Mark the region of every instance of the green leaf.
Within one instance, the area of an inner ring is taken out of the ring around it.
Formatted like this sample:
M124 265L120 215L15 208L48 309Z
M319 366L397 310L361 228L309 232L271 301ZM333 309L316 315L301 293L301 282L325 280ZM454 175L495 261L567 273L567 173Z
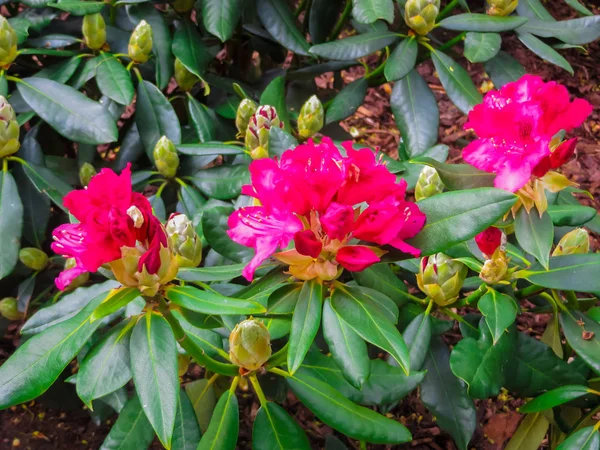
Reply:
M563 255L550 258L548 270L546 270L539 264L534 265L528 269L517 272L517 277L526 279L533 283L550 289L571 290L578 292L600 292L600 279L596 276L600 267L600 254L578 254L576 255Z
M521 423L504 450L537 450L544 439L549 426L548 420L540 413L536 414L527 415Z
M558 226L581 226L593 219L597 214L597 210L594 208L581 205L562 204L560 205L548 205L547 211L552 221L553 225Z
M368 86L368 80L364 78L360 78L355 80L342 88L338 94L333 98L332 102L327 109L325 123L327 124L341 121L355 113L356 111L362 104L366 95Z
M188 111L194 127L201 143L211 141L214 139L215 131L215 120L213 116L212 117L207 107L199 102L190 95L188 97ZM238 146L237 151L243 151Z
M165 296L172 302L189 310L206 314L225 315L244 315L265 313L266 308L260 304L252 301L227 297L221 295L213 292L201 290L192 286L173 286L166 289Z
M185 385L186 392L192 404L199 425L202 432L206 432L217 401L214 386L208 379L199 379Z
M495 174L488 173L480 170L468 164L448 164L437 161L432 158L424 157L419 157L410 161L424 164L436 169L440 178L447 189L451 191L463 190L484 187L493 187L494 184Z
M396 444L410 441L412 437L409 431L400 423L387 418L369 409L354 404L326 383L318 379L301 373L286 377L287 382L294 393L306 407L310 410L324 423L352 438L362 440L376 444Z
M286 104L285 83L285 76L278 76L271 81L260 96L260 105L269 105L275 107L278 116L280 120L284 125L284 129L288 132L291 132L291 127L290 120Z
M239 414L238 401L235 393L230 390L222 395L217 404L213 413L210 423L196 450L235 450L239 431Z
M49 3L47 6L55 8L69 13L75 16L82 16L94 14L101 12L105 5L105 2L89 1L82 1L64 0L57 3Z
M307 56L310 46L306 41L304 35L298 28L297 23L292 13L286 3L276 0L257 0L256 6L259 17L263 25L278 43L297 54Z
M228 281L234 278L241 276L242 272L246 265L245 262L241 264L235 264L224 266L203 267L191 268L180 268L178 273L177 278L186 281L212 282L215 281Z
M162 136L166 136L175 144L181 143L181 129L177 115L170 102L155 85L145 80L138 83L135 116L135 123L137 127L147 155L153 162L153 153L155 145Z
M204 236L213 250L230 260L236 262L247 262L252 258L254 251L249 248L232 241L225 230L229 229L227 224L231 209L223 207L216 207L205 211L202 216L202 224Z
M388 81L395 81L404 78L415 67L418 51L418 45L416 39L412 38L406 38L399 43L388 59L384 68L384 75Z
M379 19L383 19L392 24L394 20L394 5L392 0L353 0L352 15L359 23L370 24Z
M538 397L528 402L519 408L519 412L524 413L533 413L545 411L573 400L581 397L590 393L592 391L585 386L570 385L572 386L564 386L545 393Z
M397 34L389 31L375 31L353 36L346 38L312 46L309 50L311 54L330 59L339 60L348 60L360 58L371 54L379 50L396 42L399 38Z
M189 398L184 389L180 389L174 430L171 450L196 450L201 438L200 428L197 420L193 406Z
M17 85L19 92L30 107L44 120L61 135L72 141L89 144L101 144L116 141L118 137L118 131L115 123L109 111L100 104L89 99L85 95L66 85L48 79L31 77L23 79Z
M410 157L418 156L437 143L438 136L439 112L436 98L425 80L413 68L409 74L395 83L390 100L392 110L397 126L400 131Z
M450 368L450 355L447 347L441 337L433 337L431 343L429 351L423 367L427 372L420 388L420 394L422 402L436 418L438 425L452 436L459 450L466 450L471 439L476 426L476 412L473 402L469 397L464 383L454 376Z
M144 449L148 447L154 438L154 431L143 410L139 399L135 393L128 401L123 408L99 450L131 450Z
M519 29L519 31L528 33L545 38L557 38L568 44L579 45L591 43L600 37L600 16L595 15L591 16L554 22L531 19Z
M600 448L600 435L595 426L588 426L572 434L563 441L555 450L595 450Z
M173 314L177 319L188 337L210 357L223 356L227 354L223 350L222 341L221 337L213 331L203 329L195 326L191 323L178 311L174 311Z
M408 302L407 287L394 273L387 262L371 266L364 270L359 272L351 273L359 285L376 290L393 300L396 305L400 307Z
M280 156L287 150L295 148L299 144L296 140L291 134L284 130L278 127L272 127L269 134L269 153L272 155Z
M25 173L31 182L39 192L44 194L60 208L64 211L68 212L63 204L63 199L65 195L72 190L71 186L60 178L48 168L31 163L23 167Z
M520 246L527 252L534 256L544 267L548 267L550 252L553 243L554 233L554 227L551 219L548 213L544 213L541 218L536 209L532 209L529 214L525 208L520 208L517 214L514 222L515 228L515 235Z
M31 38L27 40L27 45L49 49L53 49L60 48L75 44L76 42L80 42L80 39L67 34L53 33L42 36L38 38ZM99 3L102 5L104 3ZM77 62L77 67L79 64Z
M496 56L500 50L502 42L501 36L497 33L481 32L467 32L464 44L464 55L471 63L484 62Z
M517 313L517 306L513 298L505 294L500 293L493 289L489 289L487 293L478 301L477 306L485 318L485 321L493 337L493 345L495 345L508 328L514 323Z
M432 53L432 58L439 78L447 94L452 101L462 112L466 114L477 104L482 103L482 97L470 77L467 71L454 60L442 52L436 51Z
M161 90L166 88L173 74L174 62L171 46L172 39L170 31L163 17L163 14L156 9L152 3L143 3L126 7L132 23L136 24L145 19L151 25L153 36L153 52L156 56L155 63L157 86Z
M366 344L363 339L350 328L337 314L331 307L330 299L326 299L323 309L323 334L333 358L338 366L342 369L342 374L355 388L360 389L367 380L370 374L370 362Z
M326 41L330 33L332 33L338 18L339 12L342 5L343 4L341 0L313 0L308 17L308 28L312 44L318 44ZM307 66L311 68L315 66Z
M107 53L101 52L97 65L96 79L99 88L102 93L119 104L128 105L133 101L134 89L130 74L115 55Z
M38 72L34 77L45 78L64 84L74 75L81 63L82 59L75 56L67 60L46 67Z
M312 344L320 326L323 303L323 286L317 278L309 281L305 281L299 296L293 315L287 357L288 370L293 374L300 366L308 350Z
M229 155L239 155L244 154L244 148L238 145L232 145L213 142L215 143L206 143L184 144L177 145L176 147L179 153L192 156L208 156Z
M230 200L239 196L241 192L242 186L250 182L250 176L247 165L242 164L236 165L222 165L199 171L194 176L191 180L194 184L206 197L221 200Z
M496 88L498 89L510 82L516 81L525 74L525 68L520 63L507 53L500 51L495 57L485 62L484 66L485 70L490 76Z
M272 402L268 402L260 407L255 419L252 434L252 449L257 450L310 450L310 444L303 430L293 418L282 407Z
M508 191L492 188L480 188L467 190L443 193L423 200L417 203L420 209L427 217L427 221L424 227L415 238L408 240L409 244L420 249L423 256L443 251L455 244L466 241L493 224L507 213L515 202L516 197Z
M578 12L583 15L588 16L593 16L594 14L584 6L577 0L565 0L565 4L566 3Z
M95 344L82 361L77 376L77 394L88 407L92 409L92 401L109 394L126 385L132 376L129 364L130 359L129 348L131 327L129 322L121 322L102 337L100 341Z
M517 7L517 12L519 16L523 16L532 19L538 19L546 21L556 21L552 15L545 9L540 0L521 0Z
M600 376L600 324L586 316L584 313L577 311L564 311L560 313L560 320L566 340L573 349L593 371L596 375Z
M403 333L403 336L409 350L410 358L410 366L412 371L420 370L422 368L429 349L432 335L432 329L431 316L421 313L412 320L407 326Z
M93 322L101 319L117 311L141 295L139 289L133 288L121 287L110 292L108 296L103 301L93 312L90 320Z
M204 25L209 32L224 42L231 38L241 16L242 10L242 5L240 0L204 0L202 3L202 17Z
M197 76L201 78L211 59L210 55L197 29L195 24L188 20L183 20L175 30L172 45L172 51L174 56L179 59L188 70Z
M50 387L97 329L101 322L91 323L89 319L92 312L103 299L106 294L102 294L95 298L76 315L26 340L0 368L0 408L5 409L11 406L30 401L42 394Z
M402 337L394 325L376 303L356 288L338 285L331 296L331 305L334 311L359 335L365 340L388 352L395 359L406 374L410 373L410 359L407 347Z
M14 178L7 170L0 173L0 232L3 236L0 240L0 280L11 273L18 260L23 222L23 207Z
M274 291L269 297L268 300L267 315L285 315L293 313L298 302L301 291L304 283L292 283L283 286Z
M528 48L537 55L543 59L564 69L572 75L574 74L573 68L571 66L568 61L551 47L533 35L528 33L517 33L519 40Z
M501 17L484 14L464 13L447 17L440 22L439 26L450 30L459 31L482 32L502 32L516 29L527 23L528 19L524 17L514 16Z
M134 327L130 342L131 369L135 386L145 413L163 446L170 448L174 429L179 391L177 344L171 328L166 319L149 310L138 322Z
M505 373L515 350L517 330L515 326L501 335L497 342L493 343L492 335L486 324L481 321L479 325L480 337L477 341L471 337L462 339L454 348L450 357L450 365L453 373L467 383L467 392L470 397L483 399L497 395L505 382Z

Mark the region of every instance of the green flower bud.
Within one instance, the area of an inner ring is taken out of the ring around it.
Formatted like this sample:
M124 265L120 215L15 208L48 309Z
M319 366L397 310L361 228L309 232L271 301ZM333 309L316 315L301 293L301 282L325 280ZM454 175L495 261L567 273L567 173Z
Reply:
M415 197L417 201L439 194L443 192L444 186L436 170L429 166L424 166L420 173L415 189Z
M6 69L8 68L15 59L17 55L17 46L18 38L16 33L5 17L0 15L0 67Z
M253 159L259 159L268 157L269 147L269 142L270 130L272 126L283 128L283 124L279 119L275 108L271 106L266 105L259 107L250 120L247 128L245 141L246 149L250 154Z
M8 102L5 97L0 96L0 157L4 157L9 156L15 153L19 150L20 146L19 138L20 134L20 128L17 122L15 113L12 107Z
M238 136L245 136L250 120L257 110L258 106L255 102L251 100L246 98L241 101L237 109L235 123L238 130Z
M300 138L307 139L320 131L324 123L324 109L322 104L316 95L313 95L305 102L300 111L298 118L298 130Z
M183 214L172 214L166 226L166 231L169 238L169 243L175 254L179 267L197 267L200 263L202 259L202 244L201 239L195 231L193 224L187 216Z
M255 371L264 365L271 355L270 333L263 323L253 318L251 318L237 324L231 333L229 338L230 348L229 354L232 362L248 371Z
M440 4L440 0L407 0L405 7L405 21L407 25L419 35L425 35L433 29L435 25L435 20L439 12Z
M134 62L139 64L144 63L149 59L153 46L153 35L151 26L146 21L142 20L133 31L131 35L128 47L128 55Z
M174 64L174 73L175 79L180 89L184 91L190 91L195 85L199 81L198 77L188 70L177 57Z
M86 15L83 20L82 31L85 43L91 50L97 50L103 47L106 41L106 27L104 19L100 13L95 13L97 14Z
M562 237L551 255L553 256L588 253L590 248L590 241L588 231L582 228L578 228L569 232Z
M195 0L175 0L172 4L173 9L178 13L180 13L180 14L189 12L194 6L195 2Z
M506 256L506 252L499 247L490 258L486 260L479 275L482 280L488 284L496 284L505 279L508 271L508 261Z
M23 317L22 313L18 311L18 302L16 298L12 297L6 297L0 301L0 314L7 319L12 321L19 320Z
M175 146L172 141L165 136L162 136L157 143L154 149L153 156L154 156L155 164L159 172L167 178L172 178L176 175L179 165L179 158Z
M420 271L417 275L417 283L422 292L440 306L445 306L451 304L457 299L467 274L468 270L464 264L451 258L443 253L438 253L429 257L422 257Z
M487 14L494 16L506 16L510 14L517 8L518 4L518 0L487 0Z
M22 248L19 253L19 258L22 263L27 267L33 270L38 271L42 270L47 266L48 262L48 257L46 253L39 249L34 247L29 247L27 248Z
M76 289L86 284L89 280L89 272L84 272L78 276L73 280L71 282L64 291L71 291ZM65 261L64 268L66 270L73 268L77 265L75 258L69 258Z
M96 169L91 164L86 162L87 163L82 164L82 165L79 171L79 177L81 185L85 187L86 186L88 185L92 177L96 175L97 173Z

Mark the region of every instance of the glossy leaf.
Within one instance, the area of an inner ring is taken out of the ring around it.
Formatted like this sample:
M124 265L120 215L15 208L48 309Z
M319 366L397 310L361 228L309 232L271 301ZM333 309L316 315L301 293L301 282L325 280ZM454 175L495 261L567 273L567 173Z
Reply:
M480 170L468 164L449 164L441 163L431 158L421 157L411 160L433 167L438 173L445 187L450 191L470 189L484 187L493 187L495 174L488 173Z
M526 413L532 413L545 411L581 397L590 393L590 389L585 386L580 386L572 385L570 386L564 386L545 393L538 397L528 402L519 408L519 412Z
M556 21L552 15L545 9L540 0L523 0L518 3L517 9L517 13L521 16L526 17L532 19L538 19L546 21Z
M371 266L364 270L359 272L351 273L361 287L362 286L379 291L382 294L390 298L394 303L400 307L407 303L408 299L408 290L405 284L395 274L387 263L382 263Z
M135 393L128 401L123 408L99 450L135 450L149 447L154 437L154 431L143 410L139 399Z
M134 96L134 89L130 74L115 55L102 52L98 58L96 70L96 78L100 91L105 95L116 102L123 105L130 105Z
M267 315L285 315L293 313L298 302L301 291L304 283L291 283L283 286L275 291L269 296L268 300Z
M472 81L467 71L454 60L442 52L437 51L432 53L432 58L439 78L448 95L452 101L462 112L466 114L477 104L482 103L482 97Z
M384 70L385 77L389 81L395 81L404 78L415 67L418 51L418 45L416 39L412 38L403 39L394 50L387 61Z
M189 398L184 389L180 389L179 395L179 399L172 442L171 450L196 450L201 437L201 432L192 403Z
M484 66L485 70L490 76L494 84L497 89L510 82L516 81L525 74L525 68L511 56L507 53L500 51L495 57L485 62Z
M235 450L239 431L239 416L238 401L234 392L226 391L220 398L215 408L207 430L203 436L196 450Z
M223 350L222 339L219 335L212 331L196 327L192 323L188 321L184 315L177 311L172 313L177 319L188 337L210 357L223 356L227 354Z
M549 258L554 236L554 228L549 213L544 213L541 218L539 214L534 208L529 214L523 207L518 210L515 220L515 235L521 247L527 252L533 255L544 267L548 267Z
M336 60L348 60L360 58L371 54L387 46L391 45L399 39L397 34L387 31L373 31L330 42L320 44L310 47L310 53L321 57Z
M545 38L557 38L568 44L577 45L587 44L594 41L600 37L600 16L592 16L553 22L534 19L530 19L526 24L521 27L519 31L528 33Z
M201 143L213 140L215 133L215 122L214 117L212 117L207 107L199 102L190 95L188 98L188 111L194 127Z
M20 198L17 186L13 177L9 172L5 170L0 175L0 232L3 236L0 240L0 280L11 273L18 260L23 222L23 205Z
M404 338L410 354L410 366L412 371L421 370L428 353L432 335L432 325L431 316L421 313L410 322L402 334Z
M44 194L60 208L64 211L67 212L63 204L63 199L66 194L72 190L70 185L57 176L55 173L48 168L31 163L23 167L25 173L31 182L39 192Z
M513 30L518 28L528 22L527 17L511 16L503 17L484 14L464 13L447 17L440 22L439 26L450 30L459 31L482 32L500 32Z
M500 35L496 33L484 32L467 32L464 44L464 55L471 63L483 62L487 61L497 55L501 47L502 40Z
M508 295L500 293L493 289L489 289L487 293L478 301L477 306L485 318L485 321L492 335L494 345L514 322L517 314L517 306L514 300Z
M600 324L586 316L583 312L575 311L569 312L565 311L560 313L560 320L566 340L573 349L593 371L596 375L600 376Z
M519 40L528 48L537 55L543 59L564 69L573 76L574 73L573 69L566 59L550 46L531 34L527 33L518 33Z
M352 15L359 23L370 24L377 20L382 19L392 23L394 19L394 5L392 0L353 0Z
M203 433L206 432L209 425L212 414L217 402L216 392L215 394L214 384L210 383L208 379L199 379L186 384L185 389L194 409L196 418Z
M91 317L92 322L103 318L117 311L141 295L140 291L136 288L122 287L118 289L112 290L99 306L95 309Z
M203 170L196 173L192 179L195 186L207 197L222 200L230 200L239 196L241 192L242 186L249 183L250 179L247 165L243 164L229 166L227 165L222 165Z
M179 153L192 156L203 156L234 155L244 154L244 148L237 145L223 144L215 142L213 143L181 144L176 146Z
M578 254L576 255L563 255L550 258L548 270L545 269L539 264L534 265L528 269L517 272L517 276L528 280L532 283L551 289L568 290L572 290L578 292L600 292L600 280L596 275L600 267L600 254Z
M597 213L597 209L588 206L567 204L565 205L548 205L548 209L547 211L552 221L555 226L581 226L585 224L596 217Z
M333 98L332 102L327 109L325 122L327 124L341 121L355 113L357 109L361 106L367 93L368 81L364 78L360 78L355 80L342 88L342 90Z
M89 1L82 1L64 0L57 3L49 3L48 6L67 12L75 16L83 16L87 15L94 14L101 12L105 5L105 2Z
M240 276L246 264L242 263L243 264L235 264L224 266L203 267L191 268L180 268L177 277L182 280L187 281L211 282L214 281L227 281Z
M505 448L505 450L537 450L544 439L550 424L546 418L540 413L525 416L524 420L522 421Z
M254 422L252 434L252 448L255 450L310 450L310 445L305 433L295 420L282 407L275 403L268 402L259 409Z
M232 241L226 232L228 228L227 221L231 210L223 207L217 207L206 210L202 216L202 221L203 233L211 248L228 259L235 262L246 262L250 260L253 255L253 250Z
M269 150L270 154L280 156L287 150L295 148L299 144L296 140L291 134L284 130L278 127L272 127L270 131L269 138Z
M183 20L175 30L172 45L172 51L174 56L180 60L187 69L198 77L202 77L206 68L210 62L211 58L201 36L198 31L196 26L190 20ZM222 4L227 2L223 0Z
M567 437L555 450L595 450L600 448L600 435L595 426L590 426L581 429Z
M192 286L173 286L166 289L165 296L172 302L189 310L206 314L225 315L233 315L244 314L244 315L265 313L265 307L258 303L246 300L226 297L213 292L201 290Z
M264 26L278 43L297 54L307 56L310 46L306 41L303 34L299 30L295 19L287 4L276 0L257 0L256 8L260 19Z
M242 11L242 5L240 0L206 0L202 2L202 17L204 25L209 32L224 42L230 39L240 18Z
M313 0L308 18L309 21L308 28L312 44L318 44L326 41L330 33L332 33L338 18L339 11L343 4L342 0Z

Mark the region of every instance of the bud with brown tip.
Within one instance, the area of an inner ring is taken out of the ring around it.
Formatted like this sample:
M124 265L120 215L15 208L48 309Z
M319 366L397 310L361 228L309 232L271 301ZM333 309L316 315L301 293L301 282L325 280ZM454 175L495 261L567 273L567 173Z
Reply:
M271 355L270 335L268 330L261 321L251 318L237 324L229 336L230 349L229 353L231 361L235 364L249 371L254 371L260 368L267 362Z

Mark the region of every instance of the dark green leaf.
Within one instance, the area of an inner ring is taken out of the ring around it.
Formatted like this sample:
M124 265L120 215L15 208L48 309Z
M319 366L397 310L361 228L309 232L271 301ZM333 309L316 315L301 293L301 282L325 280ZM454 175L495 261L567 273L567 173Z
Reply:
M199 138L200 143L211 141L214 139L215 131L215 118L210 113L207 107L199 102L190 95L188 98L188 111L194 127ZM236 148L241 151L239 147Z
M595 450L600 448L600 435L595 426L588 426L572 434L563 441L555 450Z
M494 184L495 174L488 173L480 170L468 164L449 164L441 163L431 158L423 157L419 157L410 161L421 163L435 168L442 181L447 189L453 191L470 189L484 187L493 187Z
M341 0L313 0L308 18L309 22L308 28L312 43L315 44L319 44L326 41L330 33L332 32L338 17L339 10L343 3ZM311 68L315 66L307 66Z
M370 24L379 19L382 19L387 21L392 24L394 20L394 5L392 0L353 0L352 14L356 21L366 24Z
M224 42L231 38L239 20L242 12L242 5L240 0L204 0L202 3L202 17L204 25L209 32Z
M171 450L196 450L200 440L201 436L200 428L197 420L193 406L189 398L184 389L180 389L179 399L172 442Z
M111 291L103 301L94 311L90 319L92 322L103 318L119 310L141 295L140 291L136 288L121 287L121 288Z
M299 144L296 140L291 134L284 130L278 127L272 127L269 134L269 153L272 155L280 156L287 150L295 148Z
M215 406L217 401L214 384L209 383L209 379L199 379L185 385L185 389L194 409L196 417L202 432L206 432Z
M205 211L202 216L202 220L203 234L211 248L221 255L232 261L240 263L249 261L252 257L254 252L249 248L232 241L226 231L228 228L228 218L231 213L231 209L223 207L215 207Z
M282 315L292 314L298 302L300 293L304 283L292 283L283 286L275 291L269 296L268 301L267 314L272 315Z
M482 32L468 32L464 42L464 55L469 61L474 63L487 61L497 55L501 47L502 40L500 35L496 33Z
M489 289L487 293L478 301L477 306L485 318L485 321L492 335L493 341L493 345L495 345L508 328L514 323L517 313L517 306L513 298L505 294L500 293L493 289Z
M568 44L579 45L586 44L594 41L600 37L600 16L595 15L581 18L553 22L531 19L519 29L519 31L528 33L545 38L557 38Z
M139 399L135 393L125 405L99 450L135 450L148 448L154 437L154 431L143 410Z
M173 312L188 337L209 356L214 358L218 356L222 357L227 354L223 351L222 340L219 335L212 331L196 327L186 319L184 315L179 312Z
M243 164L229 166L227 165L222 165L199 171L195 175L191 180L198 189L207 197L222 200L228 200L236 198L240 195L242 186L250 182L250 177L247 165Z
M39 192L44 194L65 212L67 212L63 204L63 199L66 194L72 190L71 186L60 178L53 172L45 167L30 163L26 166L23 166L25 173L31 182Z
M505 448L505 450L537 450L544 439L548 430L550 424L544 415L538 413L536 414L527 415L523 421L522 421Z
M541 218L536 209L533 209L529 212L523 207L518 210L514 223L515 227L515 235L520 246L527 252L534 256L543 266L547 268L554 236L554 227L551 219L548 213L544 213Z
M396 276L387 263L383 263L374 265L362 271L351 273L359 285L376 290L380 292L391 299L400 307L407 303L408 299L407 294L408 290L405 284Z
M75 16L82 16L94 14L101 12L105 4L104 2L90 1L82 1L64 0L57 3L49 3L48 6L67 12Z
M205 70L211 59L210 55L195 25L190 20L183 20L175 30L172 45L172 50L175 57L178 58L187 69L198 77L202 77ZM225 0L220 3L227 3Z
M416 39L412 38L406 38L400 42L390 56L386 63L384 70L385 77L389 81L395 81L403 78L415 67L418 51L418 45Z
M172 302L189 310L206 314L226 315L251 314L258 314L263 313L267 310L262 305L251 301L226 297L213 292L201 290L191 286L173 286L166 289L165 296Z
M497 89L510 82L516 81L525 74L525 68L510 55L502 51L500 51L495 57L485 62L484 66L485 70L490 76L494 84Z
M71 35L65 34L54 33L42 36L38 38L31 38L27 40L27 45L38 47L45 49L51 49L62 48L73 44L81 40ZM103 2L99 4L104 5ZM85 3L91 3L90 1Z
M573 349L585 362L592 370L595 374L600 376L600 324L586 316L584 313L577 311L563 311L560 315L560 319L565 337L568 343Z
M304 36L299 30L295 19L287 4L278 0L257 0L256 6L259 17L264 26L277 42L293 52L307 57L310 46L306 41Z
M454 60L442 52L436 51L432 53L432 58L440 80L448 95L452 101L462 112L466 114L477 104L482 103L482 97L470 77L467 71Z
M422 367L428 352L432 334L432 329L431 316L421 313L411 321L403 332L403 336L409 350L410 358L410 366L412 371L420 370Z
M222 395L215 408L206 433L203 436L196 450L235 450L239 431L239 415L238 402L235 393L230 390Z
M600 267L600 254L576 254L551 257L549 261L549 267L547 271L539 264L534 265L528 269L517 272L518 278L524 278L535 284L552 289L567 290L571 290L579 292L600 292L600 279L596 276Z
M134 89L130 74L121 63L117 57L111 54L102 52L99 57L97 67L96 78L100 91L105 95L116 102L123 105L128 105L132 102L134 94Z
M305 433L295 420L289 416L285 409L273 402L268 402L260 407L255 419L252 434L252 448L255 450L310 450L310 445Z
M391 45L399 39L398 34L388 31L375 31L367 33L361 34L338 40L317 45L310 47L310 53L321 57L337 60L348 60L360 58L371 54L387 46Z
M366 78L360 78L348 84L334 97L332 102L327 109L325 123L328 124L334 122L338 122L354 114L363 102L367 92L368 82Z
M177 277L182 280L187 281L211 282L216 281L227 281L240 276L246 264L242 263L243 264L235 264L224 266L203 267L191 268L180 268Z
M238 145L223 144L215 142L215 143L182 144L176 146L179 153L194 156L203 156L234 155L244 154L244 148Z
M573 68L571 66L568 61L551 47L531 34L527 33L518 33L519 40L528 48L541 58L564 69L572 75L574 74Z
M594 208L581 205L562 204L560 205L549 205L547 211L552 221L555 226L581 226L593 219L597 214L597 210Z
M464 13L447 17L438 24L442 27L451 30L460 31L483 32L500 32L513 30L520 27L529 21L526 17L510 16L504 17L496 16L492 16L484 14Z
M565 386L549 391L534 399L528 402L519 408L519 412L524 413L532 413L545 411L573 400L581 397L590 393L590 389L585 386L570 385L572 386Z
M11 273L18 260L23 222L23 207L14 178L7 170L0 173L0 232L3 236L0 240L0 280Z

